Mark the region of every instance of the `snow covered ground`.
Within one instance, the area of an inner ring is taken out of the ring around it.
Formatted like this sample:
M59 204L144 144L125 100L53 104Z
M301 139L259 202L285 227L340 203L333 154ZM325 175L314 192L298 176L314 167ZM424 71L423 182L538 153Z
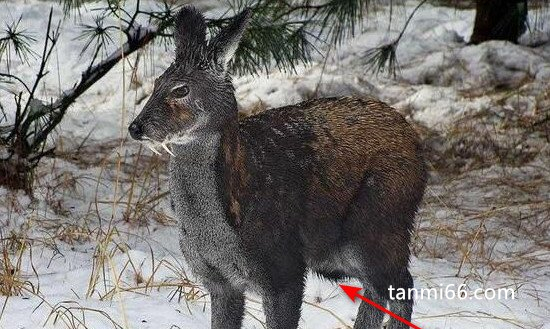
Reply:
M413 246L414 256L411 266L416 288L438 288L444 297L417 299L413 322L423 328L550 328L550 158L548 118L550 106L550 43L532 46L548 39L550 14L536 26L540 31L523 37L520 46L498 41L467 47L474 11L426 5L418 12L399 47L400 74L395 80L365 72L361 58L365 50L395 36L414 6L413 2L398 8L389 33L387 27L387 10L382 9L366 20L361 33L331 53L326 63L320 58L294 75L272 72L268 76L235 78L238 100L244 114L296 102L308 97L350 94L373 95L393 105L415 124L425 141L432 174L418 221ZM152 90L154 77L170 64L172 51L157 47L142 54L137 69L138 83L129 88L135 55L117 66L70 109L57 133L57 157L45 159L37 170L34 200L20 192L0 190L0 223L5 273L6 256L14 264L21 261L21 294L7 298L0 320L0 328L209 328L209 300L184 265L178 247L177 225L167 210L166 155L159 157L126 139L127 122L137 113ZM358 309L337 286L313 276L309 277L300 328L349 328ZM43 97L53 96L77 79L87 63L78 59L77 20L72 18L63 27L62 38L50 64L51 73L41 91ZM39 1L0 2L0 21L10 21L23 13L23 25L38 36L45 30L46 15L52 3ZM259 296L250 295L247 304L246 328L264 328ZM29 80L34 71L25 64L14 62L11 69ZM512 288L515 299L489 298L501 288ZM465 298L451 298L449 290L456 292L460 286L468 292ZM1 102L9 104L12 95L0 89ZM474 299L476 288L488 293L488 298ZM82 10L82 20L90 20L94 12ZM61 17L60 8L54 8L54 16Z

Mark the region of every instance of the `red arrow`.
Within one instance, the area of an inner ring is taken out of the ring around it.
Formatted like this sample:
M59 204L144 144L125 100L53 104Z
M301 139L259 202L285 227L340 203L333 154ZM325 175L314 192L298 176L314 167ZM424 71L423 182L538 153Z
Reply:
M422 329L415 325L385 308L378 304L359 294L359 292L362 288L344 285L339 285L341 288L348 296L354 303L357 297L367 303L371 305L381 311L402 322L415 329Z

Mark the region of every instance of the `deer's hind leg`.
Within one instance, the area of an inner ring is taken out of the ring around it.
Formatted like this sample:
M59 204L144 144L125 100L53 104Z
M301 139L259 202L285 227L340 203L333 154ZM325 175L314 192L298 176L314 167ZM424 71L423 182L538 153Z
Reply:
M410 252L409 246L412 224L418 202L414 198L409 198L409 194L400 190L391 190L392 185L383 173L369 173L364 176L363 182L349 208L344 224L344 239L352 253L352 257L356 270L356 275L348 273L361 281L365 290L365 296L382 306L388 309L388 302L390 310L405 319L410 321L413 307L413 299L401 300L391 300L389 291L390 287L397 289L401 288L407 290L413 287L413 281L408 268ZM361 303L354 329L381 329L384 313L363 302ZM387 329L407 328L402 323L396 320L390 320ZM401 188L406 191L406 186Z
M357 315L354 325L353 329L378 329L382 328L382 324L384 317L384 313L365 302L361 301ZM387 302L387 298L375 290L369 280L365 279L360 279L363 289L362 293L365 297L374 302L385 307Z
M338 249L329 261L320 264L313 270L325 278L332 281L338 281L351 278L356 278L361 282L363 289L362 294L367 298L384 307L387 307L387 292L382 288L376 288L372 281L372 277L369 273L371 269L358 253L350 251L349 247L344 247ZM380 329L384 318L384 313L365 302L361 302L355 322L354 329Z
M390 296L389 291L390 286L396 289L402 289L406 290L413 287L412 277L407 269L401 278L399 274L387 274L388 279L374 278L359 278L362 284L364 291L362 292L365 297L398 315L410 322L413 308L413 299L395 299L396 295ZM361 302L353 329L378 329L382 328L382 322L385 315L383 312L365 302ZM385 328L390 329L405 329L409 326L400 321L391 317Z
M389 302L390 310L394 313L409 321L411 320L412 313L413 309L414 300L406 293L405 299L390 299ZM405 293L409 291L408 289L413 288L413 279L408 269L404 268L402 273L397 274L397 280L394 286L397 289L404 289ZM392 317L389 322L387 328L390 329L408 329L409 326L402 322Z

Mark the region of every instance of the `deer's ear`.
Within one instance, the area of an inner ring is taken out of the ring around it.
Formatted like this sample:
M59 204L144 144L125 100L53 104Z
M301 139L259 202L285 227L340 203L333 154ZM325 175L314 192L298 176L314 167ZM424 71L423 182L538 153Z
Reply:
M174 39L176 46L176 60L179 61L198 59L206 46L206 25L205 20L202 14L192 6L184 6L178 13L175 19Z
M220 31L219 34L212 38L209 43L209 54L210 60L214 62L214 64L225 72L227 68L227 65L234 55L237 49L242 36L251 15L251 10L247 8L240 13L233 19L231 23Z

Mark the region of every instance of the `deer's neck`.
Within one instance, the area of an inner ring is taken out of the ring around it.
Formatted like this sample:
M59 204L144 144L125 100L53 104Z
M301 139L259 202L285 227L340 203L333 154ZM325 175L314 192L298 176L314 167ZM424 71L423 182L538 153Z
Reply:
M242 164L242 160L236 157L241 151L237 127L232 127L222 132L203 136L187 145L175 145L173 149L175 154L170 161L170 189L174 209L184 227L206 230L216 227L225 229L240 221L240 209L239 200L240 192L236 190L242 188L239 170L230 166L237 164Z

